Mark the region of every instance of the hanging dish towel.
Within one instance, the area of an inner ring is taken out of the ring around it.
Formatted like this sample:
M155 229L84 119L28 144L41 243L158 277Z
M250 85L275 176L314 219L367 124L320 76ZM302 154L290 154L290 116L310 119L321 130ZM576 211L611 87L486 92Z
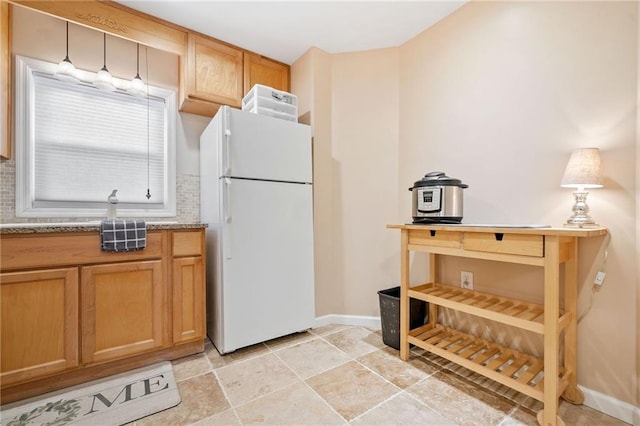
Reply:
M144 220L104 220L101 224L101 247L102 251L113 252L140 250L146 248L146 225Z

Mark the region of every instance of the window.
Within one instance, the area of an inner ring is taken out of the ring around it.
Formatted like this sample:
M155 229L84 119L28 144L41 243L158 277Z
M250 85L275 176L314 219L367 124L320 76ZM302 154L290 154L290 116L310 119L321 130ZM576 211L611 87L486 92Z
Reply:
M53 76L57 65L16 55L16 217L100 217L106 215L106 199L114 188L118 190L118 215L127 217L156 216L175 216L175 139L176 103L174 92L166 89L149 86L149 97L135 97L123 91L107 92L95 88L89 83L76 84L57 80ZM81 81L92 81L96 74L80 71ZM115 79L121 88L129 83ZM146 198L148 187L152 198Z

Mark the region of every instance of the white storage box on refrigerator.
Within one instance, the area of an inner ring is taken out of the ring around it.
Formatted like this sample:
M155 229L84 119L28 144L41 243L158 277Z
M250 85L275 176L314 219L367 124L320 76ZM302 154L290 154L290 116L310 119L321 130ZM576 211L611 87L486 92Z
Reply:
M287 120L297 122L297 97L291 93L280 91L270 87L258 84L255 84L253 87L242 100L242 110Z

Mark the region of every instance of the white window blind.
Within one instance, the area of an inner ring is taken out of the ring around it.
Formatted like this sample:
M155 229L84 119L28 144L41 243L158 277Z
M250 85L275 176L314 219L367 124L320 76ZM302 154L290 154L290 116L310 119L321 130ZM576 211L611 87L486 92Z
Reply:
M87 84L77 84L60 81L36 66L27 66L23 100L27 130L24 134L25 154L17 166L25 169L17 175L24 177L24 209L28 216L49 213L62 216L99 216L104 214L107 197L113 189L117 189L118 211L124 216L165 215L175 214L175 183L169 180L175 178L175 172L169 169L176 163L169 161L173 128L169 114L176 109L167 105L168 99L157 95L141 98L120 91L106 92ZM152 198L146 198L148 188Z

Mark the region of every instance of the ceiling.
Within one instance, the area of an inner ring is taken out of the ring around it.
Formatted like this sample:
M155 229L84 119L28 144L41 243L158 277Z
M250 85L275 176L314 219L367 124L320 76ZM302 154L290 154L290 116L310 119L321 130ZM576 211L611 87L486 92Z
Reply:
M376 1L247 1L179 0L117 0L117 2L132 8L285 63L291 64L306 52L309 48L314 46L331 53L340 53L398 46L436 23L464 4L468 0Z

